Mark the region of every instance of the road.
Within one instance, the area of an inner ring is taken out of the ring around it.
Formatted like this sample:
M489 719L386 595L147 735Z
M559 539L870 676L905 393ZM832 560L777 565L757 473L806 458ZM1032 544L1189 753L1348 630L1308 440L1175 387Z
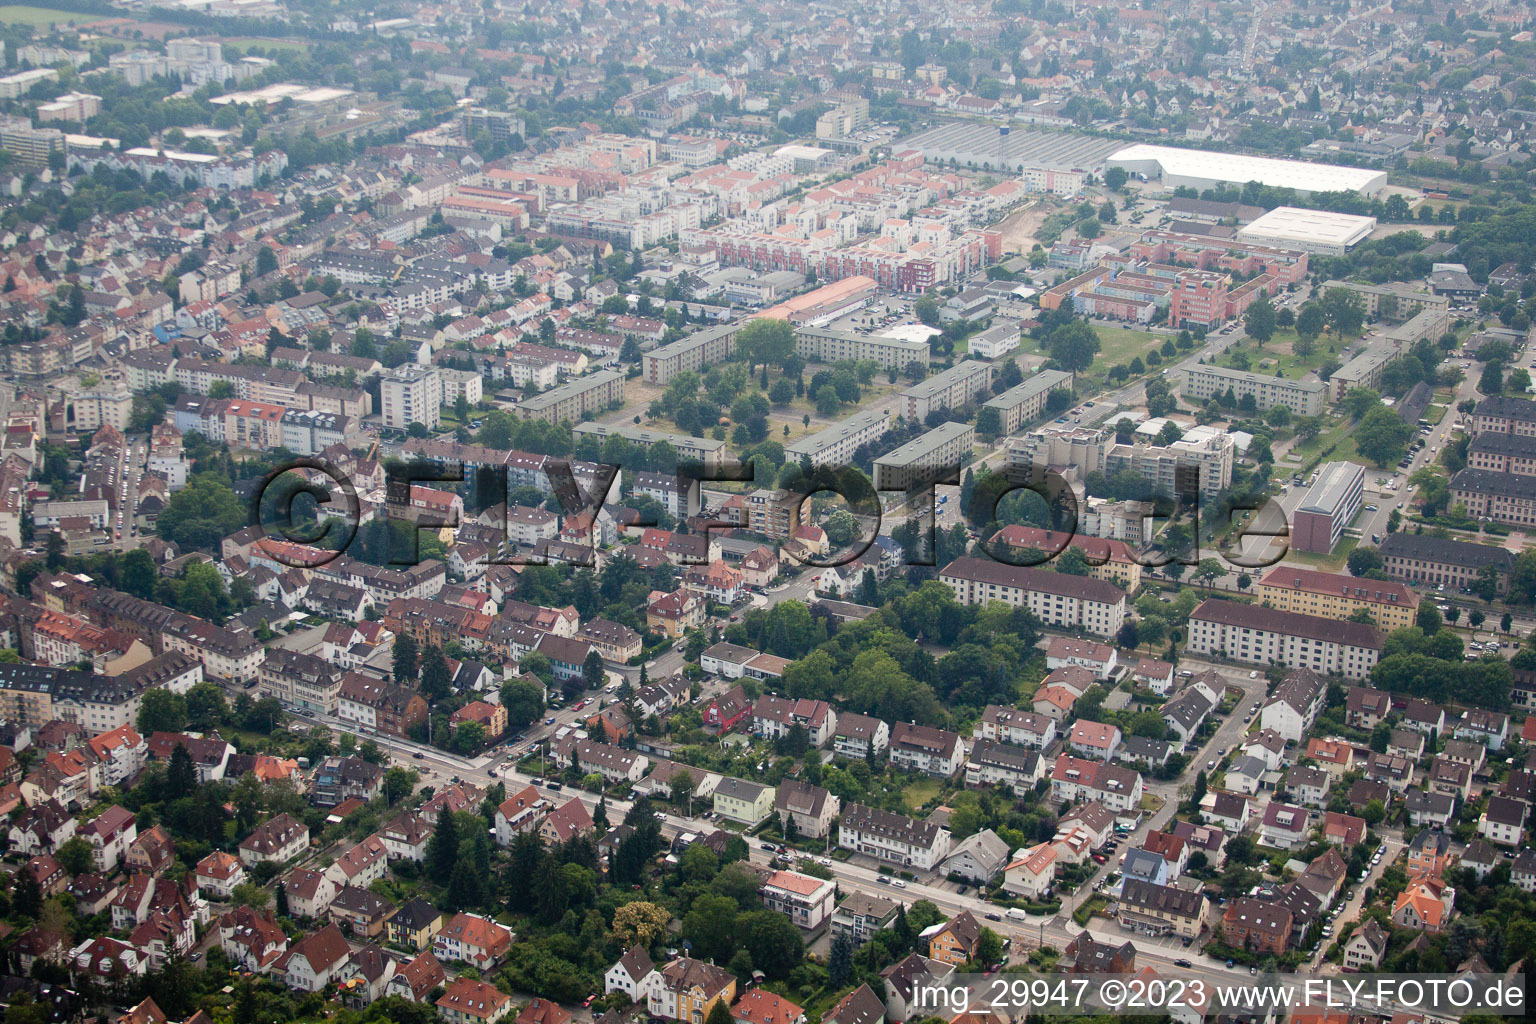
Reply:
M498 781L510 788L533 784L534 777L508 764L505 747L474 758L466 758L402 739L358 731L355 725L327 715L308 719L339 733L349 733L375 739L397 763L419 770L423 783L439 789L457 780L485 788ZM831 860L831 870L843 895L855 891L910 901L929 899L949 917L968 910L979 918L999 914L998 909L970 894L962 895L937 875L923 881L881 883L894 866L857 854L850 861ZM1043 942L1060 948L1083 930L1071 920L1072 910L1093 893L1095 884L1117 867L1108 863L1065 900L1059 914L1019 923L1007 918L989 922L996 931L1014 940L1012 948L1020 953ZM1192 671L1214 668L1246 696L1192 758L1191 773L1237 743L1246 728L1245 716L1264 693L1265 679L1228 667L1190 660ZM1174 961L1198 955L1176 944L1126 932L1100 919L1088 930L1101 938L1131 939L1137 944L1139 965L1148 964L1164 971L1174 970ZM1149 783L1148 792L1162 801L1162 807L1124 840L1124 850L1136 846L1150 829L1166 826L1176 811L1181 786L1194 778L1188 772L1183 779ZM711 831L718 826L698 818L690 818L666 810L658 814L668 840L685 831ZM556 793L545 787L540 793L556 805L575 797L594 810L601 796L567 787ZM1220 966L1196 960L1194 969L1180 968L1182 978L1200 974L1212 980L1231 976ZM537 728L541 737L584 716L569 707L554 714L555 724ZM632 805L628 800L606 799L608 820L620 821ZM774 855L749 841L751 862L765 866ZM728 681L713 681L705 686L706 697L735 684ZM796 591L786 587L768 597L783 600ZM822 854L820 849L799 852L807 857Z

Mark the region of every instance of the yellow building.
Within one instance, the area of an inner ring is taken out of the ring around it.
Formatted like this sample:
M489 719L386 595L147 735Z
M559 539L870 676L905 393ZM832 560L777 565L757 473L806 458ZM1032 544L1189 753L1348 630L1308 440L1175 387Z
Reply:
M736 979L731 973L712 964L686 957L679 957L659 969L659 977L651 986L648 1001L651 1016L676 1021L682 1024L703 1024L715 1003L723 1001L727 1007L734 1002L736 994Z
M1418 598L1408 586L1399 582L1373 580L1318 571L1281 564L1272 568L1258 584L1257 593L1262 602L1275 609L1347 621L1361 609L1369 612L1376 626L1386 632L1415 625Z

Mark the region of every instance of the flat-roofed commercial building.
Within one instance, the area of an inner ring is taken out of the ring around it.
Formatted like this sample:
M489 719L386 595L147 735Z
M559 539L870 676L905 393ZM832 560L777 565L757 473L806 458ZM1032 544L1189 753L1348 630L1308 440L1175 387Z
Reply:
M1044 569L1013 566L986 559L962 556L941 570L940 581L951 587L960 603L984 605L996 601L1030 609L1046 626L1067 629L1078 629L1101 636L1113 637L1124 623L1126 607L1126 592L1103 580L1067 575Z
M1049 395L1052 391L1060 389L1072 390L1074 379L1073 374L1063 371L1046 369L1036 373L1020 384L988 400L983 407L998 409L1001 425L1001 434L1010 434L1043 415Z
M958 482L958 470L969 460L975 441L975 431L973 425L951 421L942 424L874 461L874 477L876 490L904 491L939 482Z
M1194 653L1229 658L1243 663L1267 666L1278 663L1293 668L1306 668L1320 674L1337 674L1353 679L1366 678L1381 656L1382 634L1375 628L1365 624L1291 612L1220 599L1207 599L1190 614L1188 650Z
M922 422L932 412L964 406L990 387L992 379L992 364L978 360L966 360L901 392L899 398L902 415L910 422Z
M1346 620L1362 609L1370 613L1377 626L1386 632L1415 625L1417 598L1413 591L1402 583L1359 578L1281 564L1271 569L1258 585L1258 596L1264 604L1280 610Z
M1214 396L1224 394L1230 389L1239 400L1247 395L1253 395L1259 412L1281 405L1287 406L1295 416L1316 416L1324 411L1328 390L1325 384L1316 380L1294 380L1209 365L1197 365L1185 368L1183 391L1186 399L1194 399L1202 403Z
M687 371L698 372L709 366L727 360L734 352L734 338L745 323L734 323L704 329L672 343L661 346L643 355L643 377L649 384L664 385L680 372Z
M1252 181L1276 188L1290 188L1301 194L1321 192L1355 192L1368 196L1378 194L1387 184L1387 172L1353 167L1148 144L1136 144L1111 153L1105 161L1105 168L1119 167L1132 174L1160 180L1166 190L1171 191L1181 186L1193 187L1200 192L1228 185L1241 187Z
M927 341L802 326L795 331L796 353L806 360L829 363L845 360L872 360L885 369L903 369L915 361L927 368L931 351Z
M1327 463L1319 470L1316 481L1294 513L1291 529L1291 543L1299 550L1317 553L1329 553L1338 542L1344 529L1360 510L1363 497L1364 467L1347 462Z
M797 462L808 461L814 468L830 464L845 465L850 464L856 451L864 445L878 439L888 430L890 419L888 411L881 409L866 409L814 434L799 439L785 446L786 460Z
M1326 211L1285 206L1276 208L1237 230L1237 237L1241 242L1322 254L1341 256L1370 235L1377 223L1374 217L1343 214Z
M715 469L726 461L726 442L717 440L646 429L626 424L602 424L591 421L574 425L571 432L578 437L585 435L603 439L610 437L621 437L637 445L648 448L662 442L669 444L677 451L679 462L691 461L696 462L708 469Z
M516 407L522 417L556 424L564 422L579 423L587 416L608 410L614 403L622 404L625 394L625 375L616 370L603 370L573 380L543 393L523 400Z

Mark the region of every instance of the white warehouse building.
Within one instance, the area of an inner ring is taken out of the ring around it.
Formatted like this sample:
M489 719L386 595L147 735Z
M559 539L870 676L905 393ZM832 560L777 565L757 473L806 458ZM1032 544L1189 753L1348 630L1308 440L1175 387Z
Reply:
M1387 172L1368 169L1274 158L1137 143L1113 153L1106 159L1105 168L1119 167L1134 175L1143 175L1152 180L1160 179L1167 191L1186 185L1200 191L1225 186L1242 186L1253 180L1274 188L1290 188L1301 194L1354 191L1370 197L1379 193L1387 184Z

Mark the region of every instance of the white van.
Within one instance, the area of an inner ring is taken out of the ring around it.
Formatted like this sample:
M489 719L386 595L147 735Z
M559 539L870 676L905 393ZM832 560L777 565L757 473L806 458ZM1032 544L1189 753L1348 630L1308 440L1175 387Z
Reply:
M1027 914L1022 908L1009 908L1006 913L1007 917L1014 920L1023 920L1027 919Z

